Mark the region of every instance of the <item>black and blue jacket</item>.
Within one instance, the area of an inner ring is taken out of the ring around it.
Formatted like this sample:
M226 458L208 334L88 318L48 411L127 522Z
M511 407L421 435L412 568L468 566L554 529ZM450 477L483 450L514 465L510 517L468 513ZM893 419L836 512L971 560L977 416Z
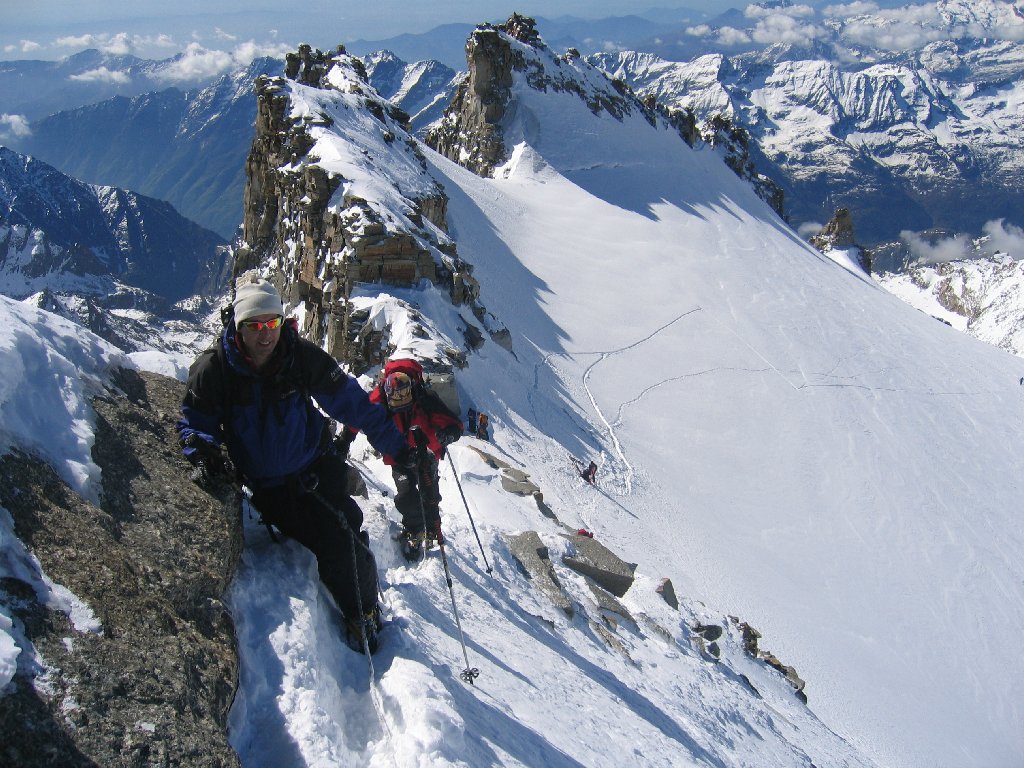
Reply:
M189 370L188 387L182 406L183 418L176 423L186 457L194 459L196 438L217 446L224 444L232 461L250 487L259 488L283 485L306 470L330 446L329 419L316 405L332 418L363 431L375 449L390 457L403 449L407 441L392 422L384 406L373 404L355 379L347 375L334 358L308 340L300 338L293 322L284 324L276 351L264 374L253 371L235 342L235 324L228 323L217 345L200 354Z

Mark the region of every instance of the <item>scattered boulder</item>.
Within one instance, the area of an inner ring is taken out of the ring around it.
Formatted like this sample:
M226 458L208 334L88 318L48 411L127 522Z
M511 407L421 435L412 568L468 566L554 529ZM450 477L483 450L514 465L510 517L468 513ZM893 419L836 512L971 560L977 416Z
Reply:
M562 562L571 569L592 579L603 588L617 597L623 597L633 583L636 564L623 561L597 540L587 536L576 534L562 534L572 544L576 555L563 555Z
M547 597L570 618L575 615L575 607L561 586L550 560L548 547L543 543L536 531L527 531L516 535L505 535L504 538L511 552L527 577L535 582L543 594Z
M664 600L669 606L676 610L679 610L679 603L670 579L666 577L661 580L656 591Z

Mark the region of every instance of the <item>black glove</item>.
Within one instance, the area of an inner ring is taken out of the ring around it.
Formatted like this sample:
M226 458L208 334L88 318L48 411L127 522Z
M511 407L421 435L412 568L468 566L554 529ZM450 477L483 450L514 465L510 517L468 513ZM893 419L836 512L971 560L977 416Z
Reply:
M227 459L219 447L193 434L184 441L182 445L196 449L187 457L194 467L189 478L204 488L220 483L233 483L233 468L229 459Z
M418 451L406 445L394 456L394 462L396 466L408 470L416 470L419 464L419 460Z
M437 434L438 439L442 446L448 447L447 446L457 441L462 435L462 431L452 425L438 431Z
M347 458L352 443L356 434L347 429L343 429L340 435L335 438L335 447L338 454L343 458Z

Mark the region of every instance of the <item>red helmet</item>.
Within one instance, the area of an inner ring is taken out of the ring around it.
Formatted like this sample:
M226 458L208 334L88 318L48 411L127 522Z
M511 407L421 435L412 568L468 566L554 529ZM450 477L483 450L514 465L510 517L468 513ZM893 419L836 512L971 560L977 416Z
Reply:
M413 382L407 374L402 372L396 372L387 376L384 382L384 390L389 407L395 411L401 411L413 406Z

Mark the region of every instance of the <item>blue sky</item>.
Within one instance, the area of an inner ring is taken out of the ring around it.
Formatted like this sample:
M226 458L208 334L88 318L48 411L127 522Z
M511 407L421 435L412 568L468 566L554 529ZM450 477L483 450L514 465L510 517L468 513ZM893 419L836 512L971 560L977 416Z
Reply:
M148 58L164 58L193 45L222 49L245 44L272 49L292 50L301 41L325 48L356 39L382 39L406 32L423 32L442 24L454 22L473 23L502 20L514 12L551 18L569 14L590 18L641 13L655 7L676 9L687 8L708 11L724 8L713 0L688 0L681 2L650 0L553 0L512 3L490 0L460 0L430 3L405 0L378 0L374 3L321 0L306 0L298 12L276 0L236 0L232 2L205 2L201 0L139 0L135 2L52 0L0 0L0 59L57 59L88 47L111 47Z

